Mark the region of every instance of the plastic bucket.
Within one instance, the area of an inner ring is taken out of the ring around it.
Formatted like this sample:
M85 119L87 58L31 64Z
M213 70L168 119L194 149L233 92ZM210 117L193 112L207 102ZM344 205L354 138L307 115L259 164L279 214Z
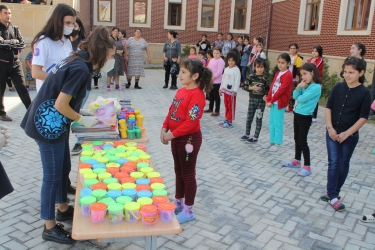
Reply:
M107 152L104 150L98 150L94 151L95 156L96 155L100 155L102 156L106 155Z
M92 159L92 157L90 156L81 156L80 159L81 162L87 162L87 161Z
M124 213L124 205L116 203L112 204L110 204L107 209L108 211L108 218L109 222L113 224L117 224L122 222L124 216L123 211Z
M125 177L120 180L120 181L122 184L127 183L135 183L135 179L129 176L127 177Z
M151 184L151 189L154 190L165 190L166 188L166 186L162 183L155 183Z
M114 176L115 174L116 173L120 171L119 168L113 167L108 167L110 168L106 168L106 171L112 175L110 176Z
M147 147L146 146L142 144L138 144L137 147L139 149L145 152L147 152Z
M83 181L83 175L90 173L94 172L93 171L92 169L88 168L84 168L79 170L80 176L80 180L82 184Z
M115 178L107 178L103 180L103 183L108 185L112 183L118 183L118 180Z
M126 157L126 153L124 152L118 152L116 149L117 154L116 152L115 156L121 158L125 158Z
M93 195L96 199L96 201L98 201L106 197L107 193L107 191L103 189L97 189L92 191L92 197Z
M149 179L151 184L156 183L164 183L164 179L160 177L155 177L150 179Z
M150 180L145 178L140 178L136 180L136 184L138 185L139 184L144 184L149 185L150 184Z
M89 147L92 147L94 145L89 143L83 143L85 144L81 144L82 149Z
M92 145L96 146L100 146L100 147L105 143L102 141L94 141L93 140Z
M113 190L120 190L121 192L122 188L122 187L120 183L111 183L107 185L108 191Z
M107 190L107 185L103 183L98 183L93 185L92 185L91 189L94 190L100 189L105 190Z
M150 160L151 156L147 154L144 154L139 156L140 159L138 159L142 162L150 163Z
M140 204L136 202L129 202L124 205L125 211L125 217L126 221L131 222L137 222L140 218Z
M143 198L138 198L137 201L140 205L142 207L145 205L149 205L153 204L153 200L151 198L145 197L141 197Z
M131 161L124 163L122 167L127 167L132 168L135 172L137 164L134 162L129 162Z
M158 206L160 213L160 215L161 221L166 222L172 222L174 217L174 212L176 207L174 203L169 202L165 202L163 203L159 203Z
M118 145L120 146L116 147L116 152L119 153L125 153L126 151L126 146L124 145Z
M136 180L140 178L143 178L144 177L144 173L140 172L133 172L129 174L131 175L130 176Z
M93 164L92 167L94 169L100 168L104 168L105 170L105 164L99 163L95 163L97 164Z
M112 155L108 156L108 158L110 163L118 164L117 161L119 158L120 160L120 157L113 155ZM118 167L120 167L119 165Z
M156 223L157 219L157 207L154 205L146 205L142 207L141 206L142 223L145 225L153 225Z
M119 183L121 180L122 179L126 177L129 177L129 174L125 172L117 172L114 174L114 178L118 179Z
M122 172L127 172L125 173L129 174L135 171L134 167L130 166L124 166L120 168L121 173Z
M94 159L90 159L86 161L87 164L91 164L92 165L98 163L98 161Z
M139 157L137 156L129 156L128 159L129 161L137 163L137 162L139 159Z
M111 178L112 177L111 173L109 173L105 172L105 173L98 174L98 178L100 182L104 182L102 181L108 178Z
M123 183L122 186L123 191L125 189L135 189L137 185L134 183Z
M90 188L86 187L82 189L81 188L80 194L80 198L88 196L91 196L92 192L92 190Z
M106 171L106 169L104 168L97 168L93 170L93 174L94 173L98 175L102 173L105 173Z
M147 174L153 172L154 171L153 168L149 167L143 167L145 168L140 168L142 169L138 170L144 174L144 177L147 177Z
M168 198L169 197L163 196L154 196L153 198L152 196L153 204L158 207L159 207L160 202L161 203L164 203L169 201Z
M102 199L98 202L106 204L107 206L116 202L112 199L113 198L107 197Z
M107 164L106 163L106 168L118 168L119 169L121 165L119 163L115 162L111 162Z
M131 201L136 201L137 197L137 191L134 189L124 189L122 192L123 196L126 196L131 198L133 200Z
M79 169L91 169L92 167L92 165L90 164L84 163L80 163L79 165Z
M149 179L157 177L160 177L160 173L158 172L149 172L151 173L147 173L147 178Z
M84 156L91 156L95 153L93 151L85 150L81 152L81 155Z
M103 164L107 164L109 161L107 157L102 157L97 159L98 162Z
M90 205L96 202L96 198L93 196L86 196L81 198L80 197L81 211L83 216L89 216L91 215L90 210Z
M84 180L83 186L86 187L90 188L95 184L100 182L96 179L87 179L89 180Z
M133 147L137 146L138 143L136 142L128 142L124 145L126 145L126 147Z
M138 170L139 170L146 167L150 167L149 163L145 162L138 162L140 163L136 163L138 164L136 165Z
M128 162L128 160L124 158L121 158L117 160L117 164L118 162L121 166L122 165L127 162Z
M121 141L115 141L114 143L114 147L117 148L120 146L124 146L125 144L125 142ZM119 122L120 126L122 122L125 122L125 120L120 120Z
M154 190L152 192L154 197L155 196L167 196L168 194L167 190L159 189Z
M136 186L136 190L139 191L146 190L151 191L151 189L150 185L144 184L139 184L137 185Z
M106 157L108 158L109 162L113 162L113 158L111 159L110 157L115 157L116 152L117 153L116 149L112 148L108 148L104 150L107 152Z
M152 198L152 192L147 190L140 190L142 191L138 191L137 194L138 198L144 198L142 197Z
M129 202L132 202L133 201L131 197L127 196L120 196L116 199L116 203L118 203L124 205Z
M91 214L91 218L92 222L97 224L102 223L105 221L105 217L107 210L107 205L99 202L100 203L95 203L90 205Z
M93 173L87 173L83 175L83 181L90 179L97 179L97 174Z
M107 196L111 198L115 201L117 198L121 196L122 192L119 190L110 190L107 192Z

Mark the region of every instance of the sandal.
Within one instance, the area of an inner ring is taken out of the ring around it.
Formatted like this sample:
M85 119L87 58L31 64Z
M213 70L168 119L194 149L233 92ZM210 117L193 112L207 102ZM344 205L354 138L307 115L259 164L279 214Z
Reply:
M323 201L328 202L330 201L330 198L329 198L327 193L325 194L319 198ZM340 200L341 198L341 196L338 196L337 199Z
M219 123L219 126L223 125L224 123L228 123L228 120L226 120L224 121Z
M375 212L374 214L366 215L362 217L361 221L367 223L372 223L370 222L374 223L375 221Z
M332 204L331 201L328 201L328 202L336 211L341 212L345 210L345 205L339 200L336 201L336 202Z
M231 124L228 122L218 125L223 128L232 128L233 127L232 124Z
M221 114L219 112L215 112L210 115L214 117L216 116L219 116Z
M304 167L296 174L302 177L305 177L312 174L311 168L309 171L307 168Z
M281 165L284 167L296 168L300 168L301 166L301 165L300 161L298 161L295 159L293 159L293 160L285 162Z

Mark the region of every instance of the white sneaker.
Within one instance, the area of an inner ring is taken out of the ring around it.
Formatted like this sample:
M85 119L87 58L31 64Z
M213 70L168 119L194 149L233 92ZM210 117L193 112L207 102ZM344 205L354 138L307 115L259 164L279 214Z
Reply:
M273 145L274 147L274 143L268 143L264 145L263 144L263 149L268 149L272 147Z
M312 122L316 123L317 122L317 118L312 118Z
M280 149L280 145L274 145L268 149L270 150L268 151L278 151Z

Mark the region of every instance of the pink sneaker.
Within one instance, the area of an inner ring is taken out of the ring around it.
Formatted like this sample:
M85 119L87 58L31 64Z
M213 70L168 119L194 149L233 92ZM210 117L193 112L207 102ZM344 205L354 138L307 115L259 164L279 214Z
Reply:
M110 91L110 87L107 87L106 90L108 93Z

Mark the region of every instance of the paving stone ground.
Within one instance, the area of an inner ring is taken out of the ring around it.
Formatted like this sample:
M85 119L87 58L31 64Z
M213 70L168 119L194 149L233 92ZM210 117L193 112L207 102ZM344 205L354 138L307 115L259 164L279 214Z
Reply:
M266 111L259 143L252 145L247 144L238 140L244 133L248 99L247 93L240 91L238 96L236 118L233 129L224 129L218 126L218 122L223 120L223 115L213 118L205 114L201 121L203 137L203 144L199 155L197 167L198 190L194 210L197 215L197 220L182 225L184 231L178 235L158 236L158 249L200 249L283 249L287 250L306 249L374 249L375 241L375 224L366 224L359 221L361 215L372 213L375 208L375 170L374 166L375 156L367 152L375 146L374 125L366 124L361 130L359 143L352 158L350 172L341 194L343 203L348 207L344 213L335 212L331 206L319 200L319 196L325 193L327 162L323 108L319 110L318 122L312 125L308 138L312 157L312 175L304 178L296 175L298 170L280 167L283 161L291 159L294 155L294 147L292 123L293 114L285 114L285 128L284 143L280 151L271 153L261 147L269 139L268 118L268 109ZM0 249L144 249L144 243L138 242L106 244L93 241L78 242L73 246L66 246L43 241L41 237L43 222L39 217L40 207L40 193L42 174L38 148L34 141L26 136L19 126L25 110L16 93L7 91L5 99L6 110L13 119L12 123L6 123L10 129L11 141L9 146L0 151L0 158L8 173L16 191L0 200ZM155 165L165 179L169 194L169 199L173 199L175 185L174 180L173 164L170 146L164 146L159 139L160 129L174 95L175 91L162 89L164 79L164 70L146 70L146 77L141 79L142 91L132 88L127 90L106 92L103 81L99 90L92 90L88 102L94 100L97 96L125 98L130 98L136 108L140 108L145 115L146 132L151 140L147 145ZM77 176L77 156L72 156L71 180L75 180ZM74 146L75 138L71 135L70 146ZM35 90L30 92L33 99L36 94ZM71 224L65 223L65 227L71 229ZM223 103L220 112L224 113Z

